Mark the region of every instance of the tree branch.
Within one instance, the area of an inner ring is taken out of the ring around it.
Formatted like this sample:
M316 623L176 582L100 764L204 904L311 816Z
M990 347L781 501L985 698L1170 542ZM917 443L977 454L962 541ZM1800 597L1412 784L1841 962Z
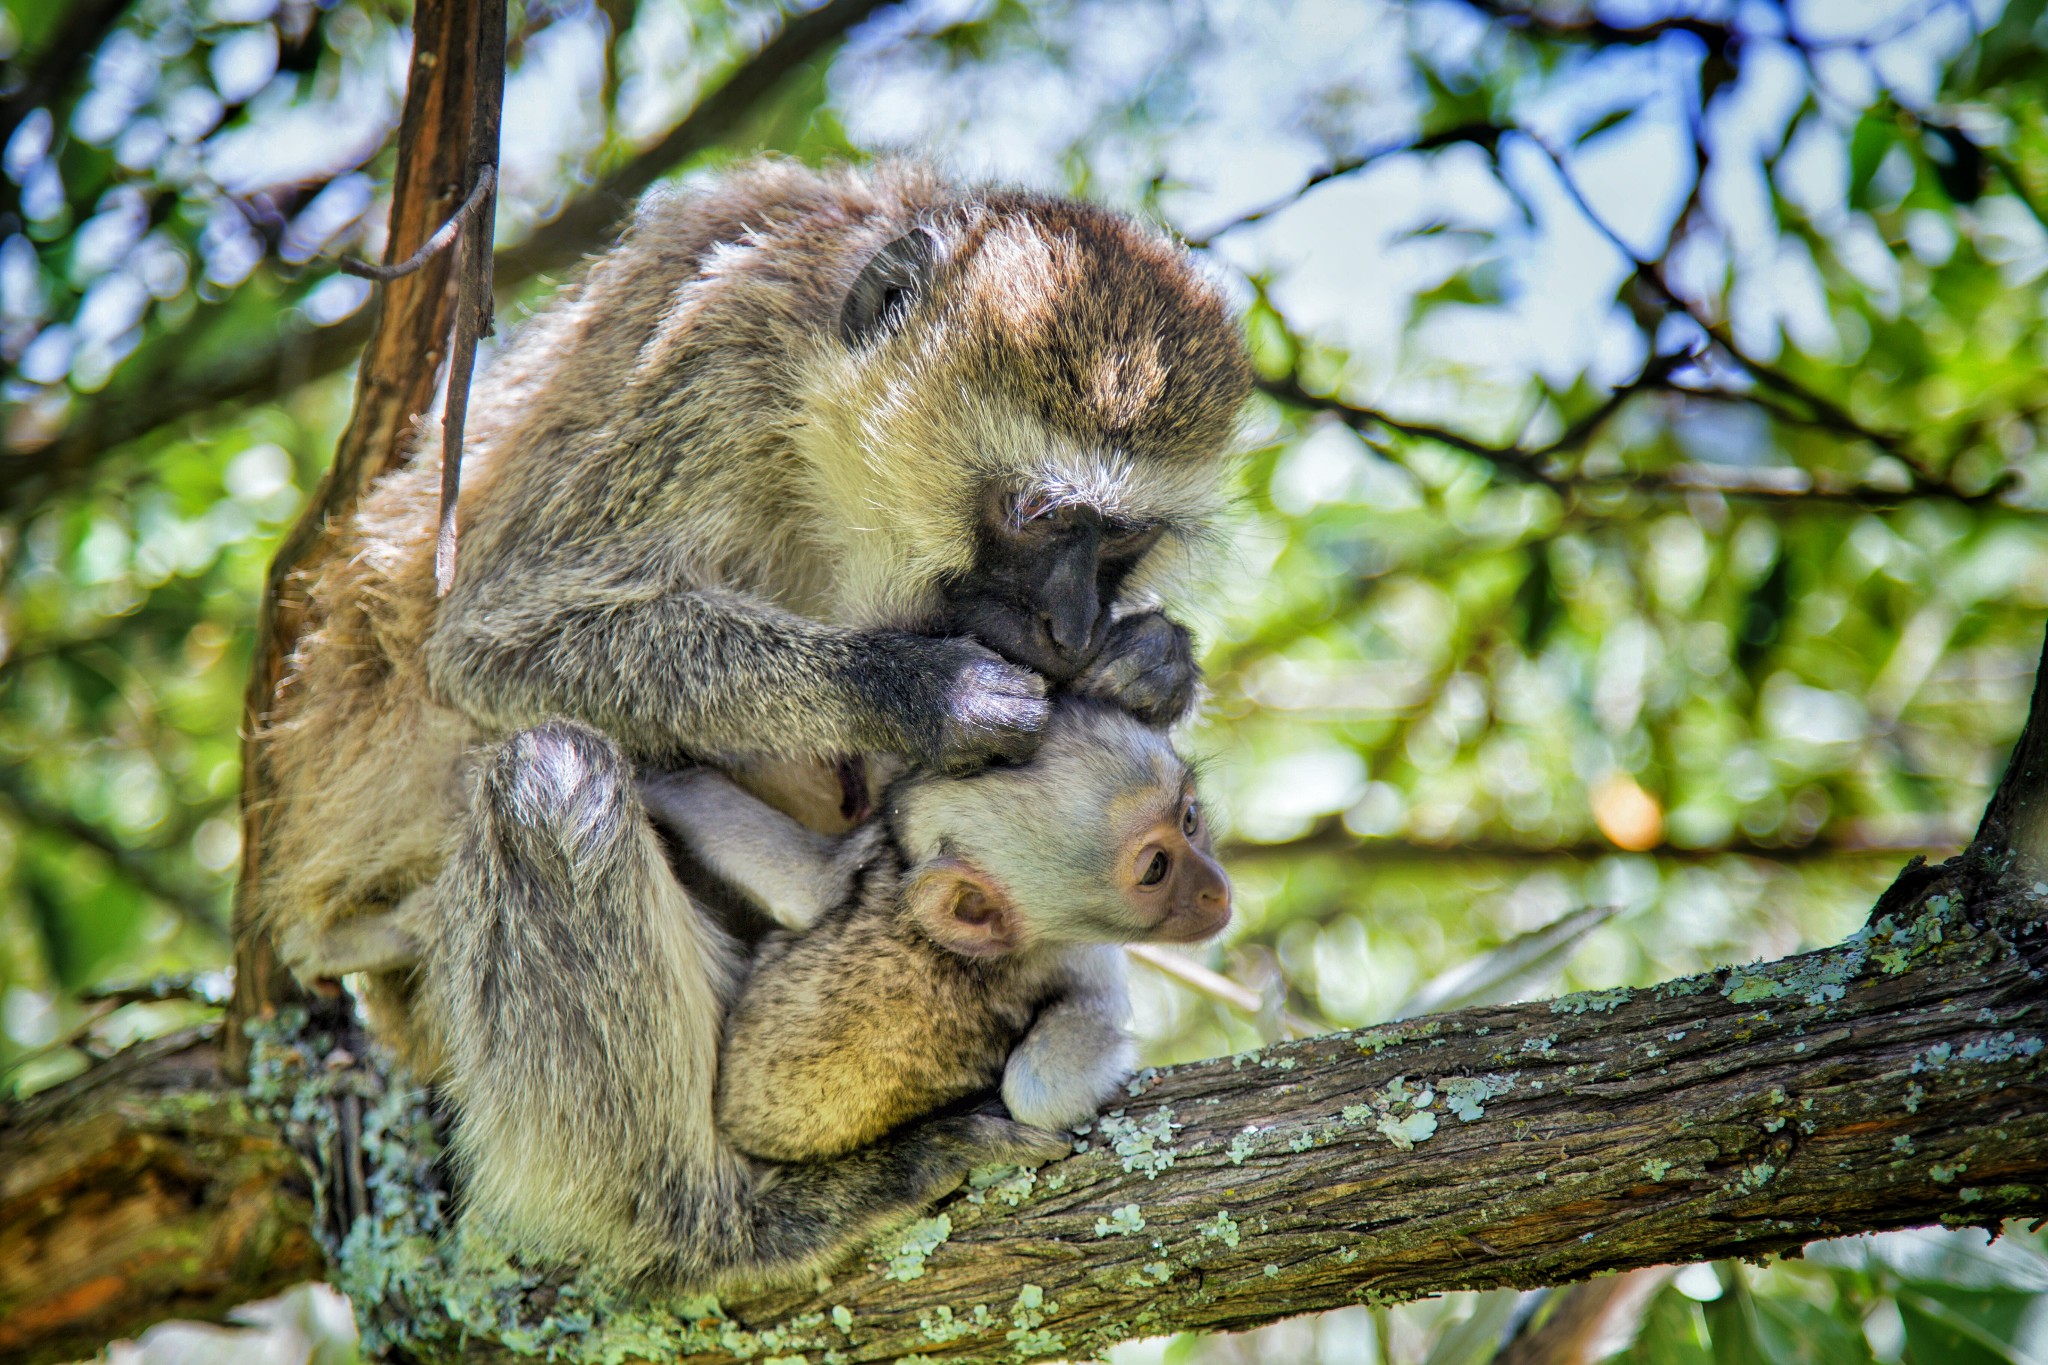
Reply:
M499 253L497 270L502 281L511 282L571 266L585 252L607 241L636 197L665 174L729 136L758 105L794 71L840 41L853 28L895 0L827 0L823 4L790 17L767 43L700 99L681 123L614 171L521 242Z
M418 1240L439 1227L430 1147L389 1163L393 1137L422 1140L425 1111L320 1045L279 1054L267 1075L316 1087L266 1095L314 1124L294 1130L318 1157L331 1209L350 1207L347 1190L376 1190L375 1210L331 1267L373 1334L424 1361L503 1361L547 1350L560 1357L721 1361L832 1350L845 1362L1083 1357L1135 1335L1248 1327L1303 1312L1465 1289L1553 1284L1638 1266L1789 1250L1816 1238L1935 1222L1986 1224L2048 1210L2048 1051L2042 1044L2043 899L1959 861L1920 878L1915 895L1837 949L1668 983L1446 1015L1143 1075L1070 1160L967 1193L838 1272L824 1288L674 1303L567 1287L484 1256L458 1266L452 1243ZM0 1362L60 1358L184 1303L153 1268L167 1239L233 1186L262 1211L272 1241L302 1246L312 1209L284 1202L284 1148L271 1122L209 1072L210 1054L191 1050L144 1059L113 1079L88 1075L0 1117ZM247 1255L215 1266L248 1298L309 1270ZM118 1226L88 1201L56 1196L117 1168ZM178 1172L189 1203L142 1199ZM225 1145L241 1163L233 1173L195 1156Z
M1293 838L1270 844L1234 842L1225 846L1224 855L1233 865L1323 855L1343 856L1368 863L1433 862L1443 863L1540 862L1601 859L1625 852L1608 841L1589 839L1560 844L1520 843L1502 839L1429 842L1405 838L1368 837L1354 834L1333 816ZM1805 844L1769 844L1741 838L1698 847L1665 843L1629 852L1669 861L1706 861L1739 856L1775 862L1897 857L1915 853L1940 854L1956 850L1969 842L1969 831L1938 820L1897 829L1845 820L1816 832Z

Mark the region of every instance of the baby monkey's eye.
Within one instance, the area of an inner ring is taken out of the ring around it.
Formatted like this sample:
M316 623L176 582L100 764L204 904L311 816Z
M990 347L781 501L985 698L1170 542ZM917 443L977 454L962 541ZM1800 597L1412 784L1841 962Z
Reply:
M1155 851L1144 872L1139 879L1138 885L1148 887L1156 885L1165 879L1170 866L1170 860L1163 851Z
M1181 826L1185 836L1194 837L1200 826L1200 808L1197 802L1190 800L1185 807L1181 822Z

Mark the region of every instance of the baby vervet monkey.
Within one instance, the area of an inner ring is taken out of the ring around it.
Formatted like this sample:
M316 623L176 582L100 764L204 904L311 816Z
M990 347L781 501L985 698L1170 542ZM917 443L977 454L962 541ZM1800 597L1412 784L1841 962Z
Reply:
M662 777L642 791L658 826L768 915L805 929L773 932L758 949L746 984L726 1024L716 1097L720 1135L746 1154L786 1162L838 1157L955 1101L996 1086L1015 1120L1058 1130L1089 1120L1131 1074L1122 942L1197 942L1219 931L1230 917L1230 882L1217 862L1191 771L1163 736L1107 704L1067 699L1056 706L1042 747L1031 761L963 777L916 774L891 787L880 819L836 840L813 835L710 771Z

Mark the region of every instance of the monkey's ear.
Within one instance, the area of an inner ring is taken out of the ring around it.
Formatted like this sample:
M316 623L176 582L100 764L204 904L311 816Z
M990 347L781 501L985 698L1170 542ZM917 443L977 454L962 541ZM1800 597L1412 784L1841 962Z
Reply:
M906 890L906 904L927 934L945 948L968 957L1000 956L1018 948L1019 918L1007 893L995 882L963 860L944 856L917 869Z
M929 231L917 227L880 249L858 275L842 307L839 330L847 347L859 349L899 323L913 308L930 278L938 256L938 241Z

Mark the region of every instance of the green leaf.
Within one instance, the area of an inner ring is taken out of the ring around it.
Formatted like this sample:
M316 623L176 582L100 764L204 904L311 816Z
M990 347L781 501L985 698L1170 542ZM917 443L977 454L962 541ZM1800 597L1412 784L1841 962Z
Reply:
M1575 145L1583 145L1623 125L1641 112L1641 106L1635 105L1613 110L1602 116L1577 135L1574 141Z
M1860 208L1870 208L1869 189L1885 155L1897 141L1898 129L1896 119L1876 110L1864 114L1857 122L1849 142L1849 161L1850 171L1847 195L1850 205Z

